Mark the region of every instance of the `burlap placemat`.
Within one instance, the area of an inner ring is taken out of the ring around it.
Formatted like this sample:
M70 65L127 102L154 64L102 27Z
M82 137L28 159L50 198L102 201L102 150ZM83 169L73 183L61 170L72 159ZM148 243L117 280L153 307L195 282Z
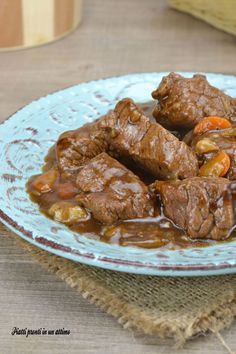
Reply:
M111 271L76 263L54 255L40 249L23 240L0 225L0 232L5 235L13 237L19 246L25 250L41 265L56 275L81 293L84 298L115 317L124 328L129 328L140 330L146 334L156 335L165 338L170 337L174 338L177 344L181 345L188 339L195 335L210 332L217 333L231 324L236 314L236 275L185 278L177 277L163 277L136 275Z

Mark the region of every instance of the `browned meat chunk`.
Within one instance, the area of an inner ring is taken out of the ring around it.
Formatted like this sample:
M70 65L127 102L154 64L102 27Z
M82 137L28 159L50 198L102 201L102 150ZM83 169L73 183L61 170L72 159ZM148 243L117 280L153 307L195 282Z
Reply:
M76 170L98 154L105 151L112 155L126 157L130 158L136 162L144 169L156 177L164 179L185 178L197 175L198 167L197 159L194 153L185 143L180 141L173 135L161 126L151 122L135 104L131 99L124 99L117 104L115 110L110 112L99 120L93 123L87 124L77 130L66 132L60 136L56 146L57 158L59 167L62 171L69 170Z
M200 163L207 161L213 158L216 153L220 150L225 151L229 156L231 161L231 165L229 171L226 176L232 180L236 180L236 128L227 129L216 131L209 131L201 135L196 137L192 140L191 145L198 155Z
M150 187L160 195L164 208L164 214L186 231L191 238L202 238L219 240L227 238L230 230L235 223L232 197L229 190L230 186L230 181L224 178L196 177L180 181L156 182Z
M59 138L56 145L56 150L58 165L60 170L64 171L68 170L72 171L77 169L82 166L92 158L96 156L102 152L107 150L108 146L107 135L105 129L106 128L113 125L115 117L112 111L98 121L92 122L94 123L89 123L76 130L68 131L62 134Z
M77 199L80 205L84 206L91 211L95 219L107 224L111 224L120 219L122 220L152 216L153 216L154 212L153 202L149 194L148 189L138 177L117 161L105 153L102 153L90 161L77 175L77 186L81 192Z
M178 178L183 179L189 177L196 176L198 171L198 164L196 156L192 150L183 142L179 141L176 137L160 125L155 123L151 123L149 120L131 99L124 99L116 105L115 110L117 119L116 124L112 130L113 137L110 141L110 145L119 155L128 157L135 161L144 169L156 177L163 179L174 179Z
M236 100L225 94L220 90L210 85L204 75L195 75L191 78L185 78L178 74L174 73L170 73L169 75L163 78L159 86L152 94L153 98L158 100L157 106L154 110L153 114L157 121L164 126L170 128L182 128L189 129L193 127L204 117L217 115L218 116L227 118L236 123Z

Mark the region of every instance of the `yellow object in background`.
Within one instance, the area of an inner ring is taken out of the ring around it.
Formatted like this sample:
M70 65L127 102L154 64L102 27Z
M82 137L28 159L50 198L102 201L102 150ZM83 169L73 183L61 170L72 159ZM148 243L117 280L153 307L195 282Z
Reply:
M172 8L188 13L209 23L212 25L229 33L236 35L236 0L169 0L169 4Z
M0 0L0 50L18 49L40 45L50 42L62 37L71 32L77 27L81 20L82 6L82 0Z

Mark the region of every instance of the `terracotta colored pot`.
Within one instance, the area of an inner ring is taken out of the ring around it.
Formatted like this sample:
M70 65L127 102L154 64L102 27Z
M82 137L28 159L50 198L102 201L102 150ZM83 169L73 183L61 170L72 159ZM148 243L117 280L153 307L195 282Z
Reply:
M0 51L4 50L25 48L44 44L53 41L62 37L73 31L80 22L82 9L82 0L0 0Z

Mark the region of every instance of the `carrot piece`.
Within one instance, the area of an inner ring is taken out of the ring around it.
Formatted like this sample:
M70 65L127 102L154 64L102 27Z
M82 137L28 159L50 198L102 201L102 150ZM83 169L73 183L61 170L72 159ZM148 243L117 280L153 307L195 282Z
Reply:
M193 131L193 134L196 135L202 134L210 130L218 130L230 128L232 127L232 125L228 119L219 117L217 116L210 116L202 119L195 127Z
M58 171L53 169L42 174L37 176L32 182L31 187L33 191L37 194L40 194L49 192L52 190L54 183L55 183L58 176Z
M223 151L221 151L211 159L203 164L200 169L199 171L199 175L201 176L214 177L220 177L225 176L228 171L230 167L231 161L229 155Z
M77 193L78 195L78 189L70 182L65 182L67 183L62 183L57 186L57 194L60 198L64 199L68 199L73 198Z

